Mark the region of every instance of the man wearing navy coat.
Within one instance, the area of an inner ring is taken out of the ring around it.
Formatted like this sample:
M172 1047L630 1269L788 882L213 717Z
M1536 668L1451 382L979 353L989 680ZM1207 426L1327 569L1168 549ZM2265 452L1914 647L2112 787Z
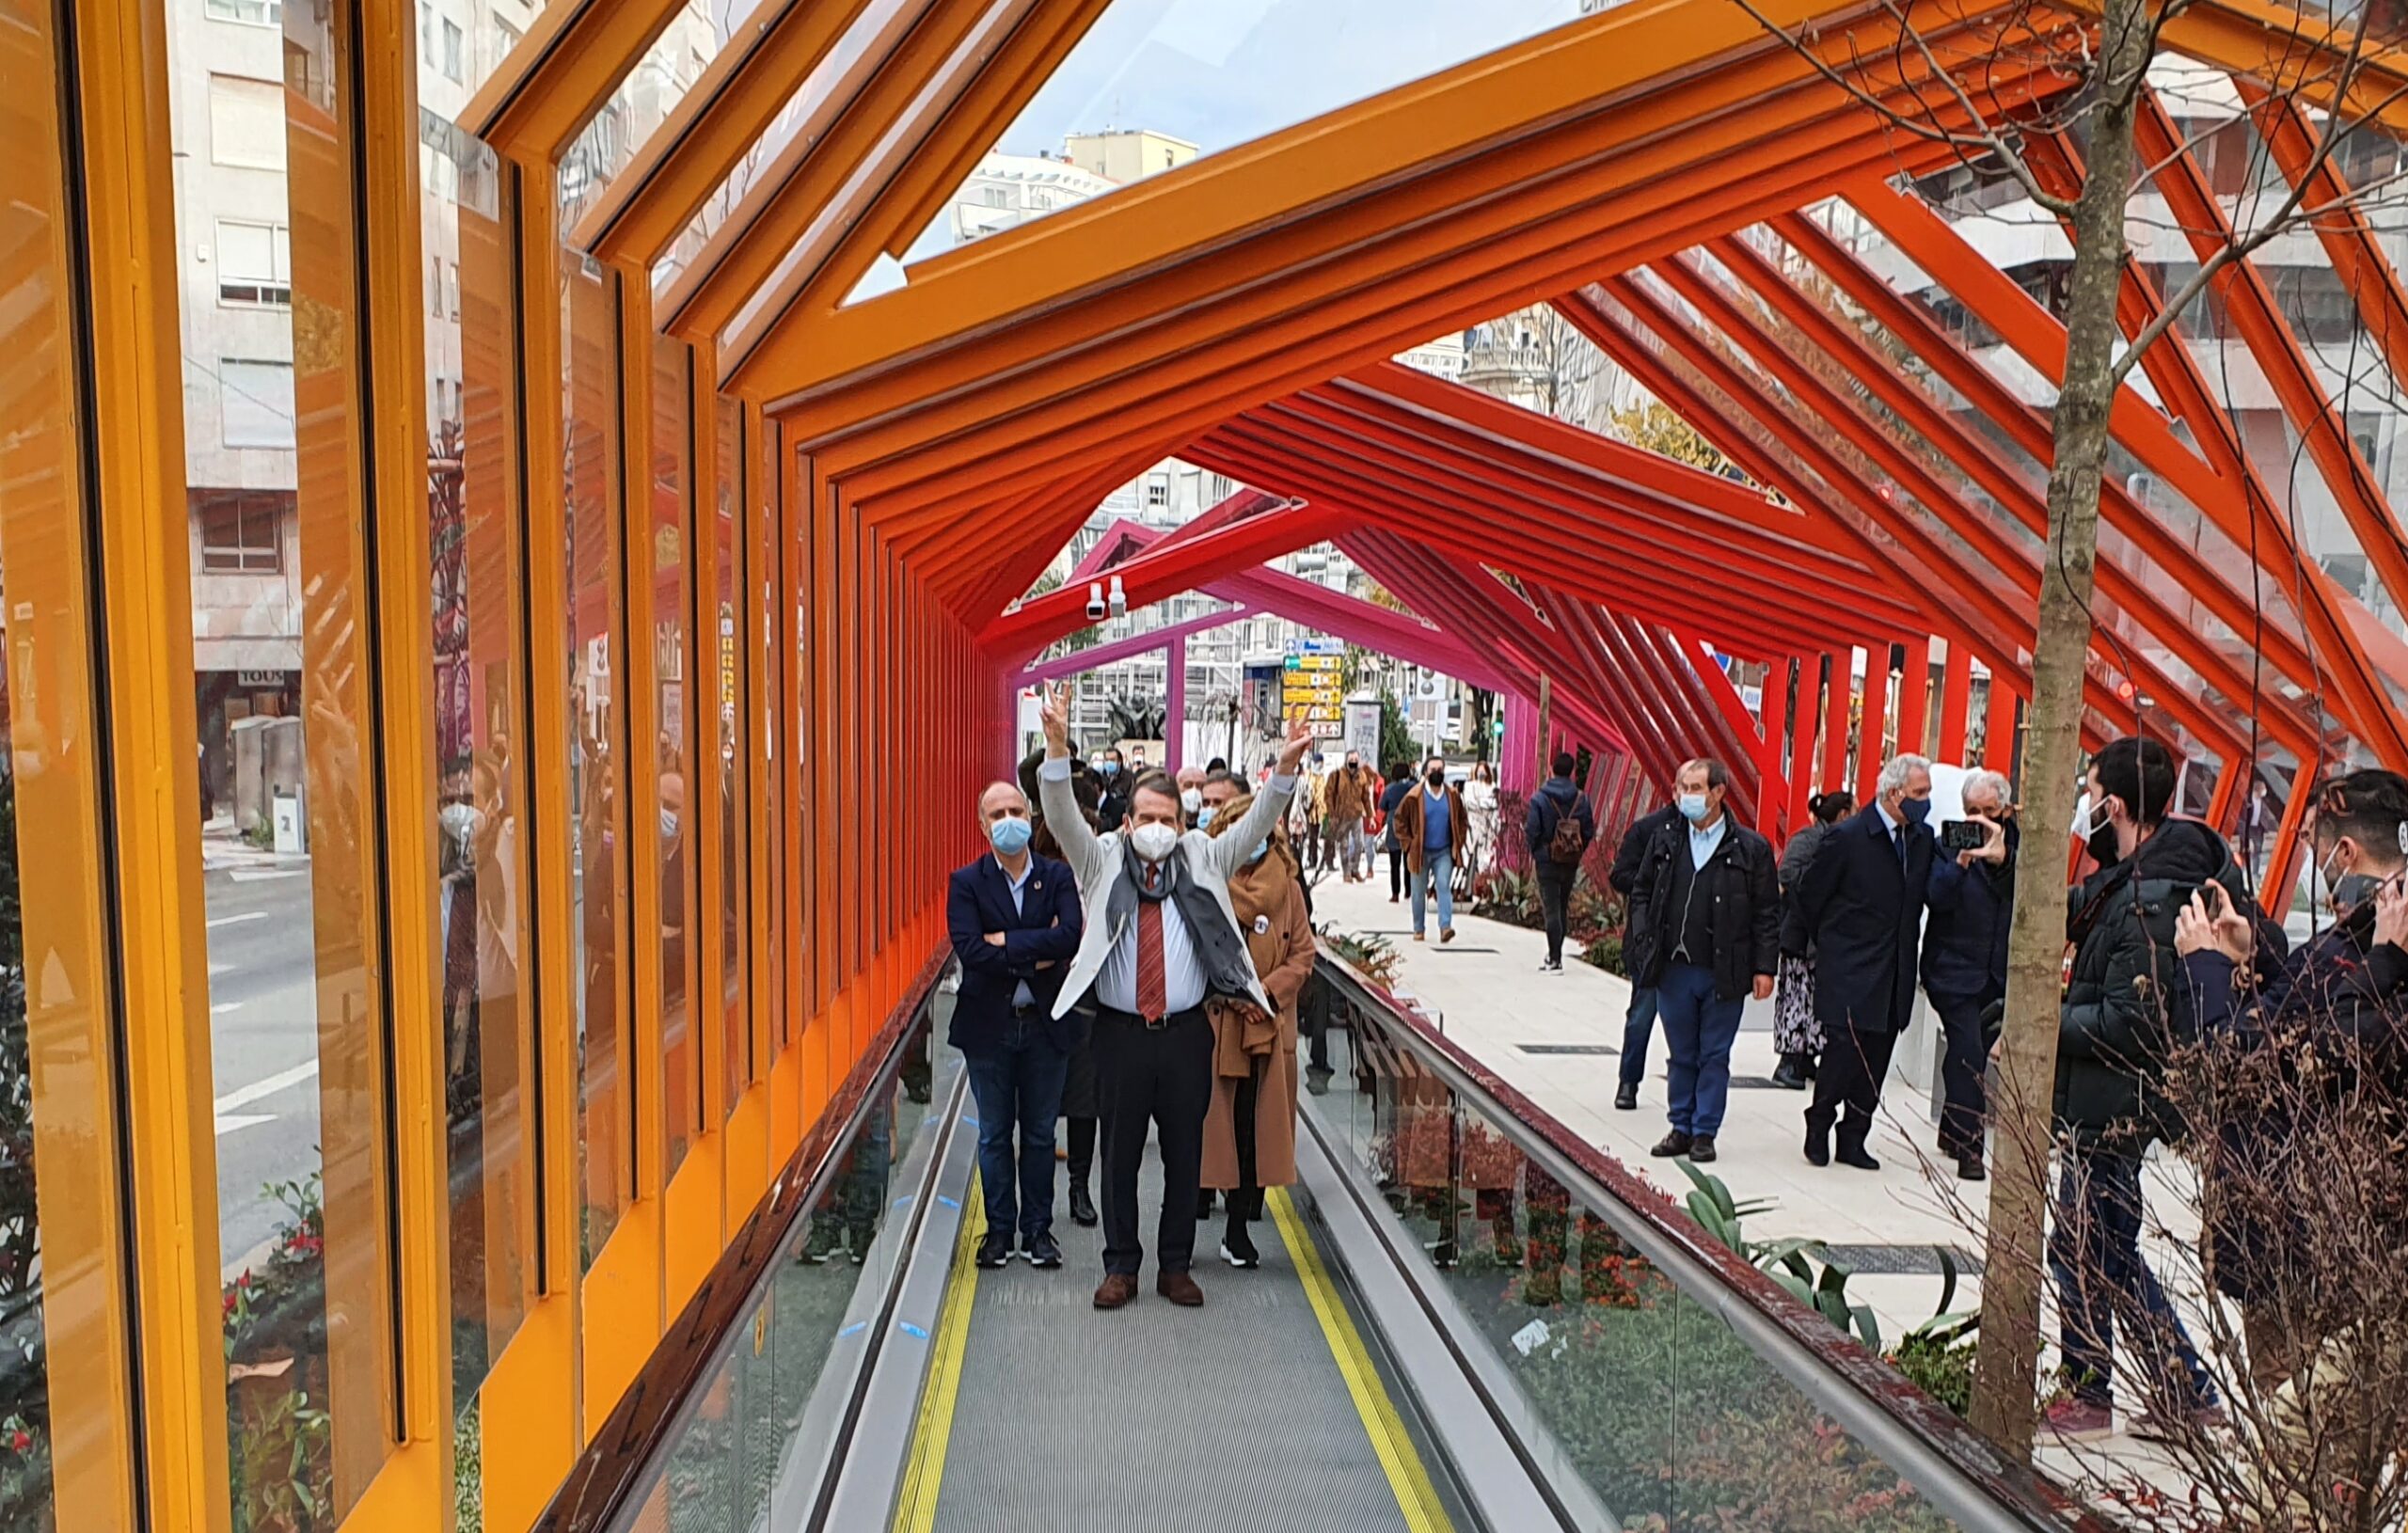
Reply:
M999 780L983 789L978 816L990 851L951 876L948 896L949 939L962 972L949 1039L964 1057L977 1111L979 1168L986 1208L986 1231L974 1256L978 1266L996 1269L1009 1260L1017 1235L1021 1253L1039 1268L1059 1267L1063 1255L1052 1233L1054 1162L1054 1134L1069 1056L1081 1043L1079 1014L1054 1019L1054 1004L1083 934L1083 912L1069 868L1028 849L1035 828L1029 803L1016 784Z
M1828 1041L1806 1121L1805 1157L1812 1163L1879 1169L1866 1145L1896 1039L1910 1019L1917 979L1919 939L1937 838L1927 825L1932 787L1928 761L1904 753L1882 766L1874 800L1862 813L1831 828L1794 891L1783 940L1787 951L1814 953L1814 1001Z

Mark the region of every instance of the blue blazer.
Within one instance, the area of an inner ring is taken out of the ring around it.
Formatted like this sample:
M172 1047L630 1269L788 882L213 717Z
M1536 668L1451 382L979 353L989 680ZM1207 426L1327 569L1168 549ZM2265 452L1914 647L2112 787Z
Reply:
M1015 910L1009 880L991 852L952 874L948 893L948 938L963 972L948 1035L953 1045L968 1055L1000 1049L1008 1034L1014 991L1023 980L1031 990L1040 1021L1057 1047L1069 1053L1084 1042L1085 1019L1075 1013L1056 1021L1050 1013L1081 940L1085 916L1069 865L1033 855L1021 909ZM1006 942L1000 947L984 940L988 932L1003 932Z
M1920 931L1937 840L1927 825L1908 828L1904 864L1875 806L1831 827L1817 845L1813 859L1793 891L1786 949L1814 952L1815 1011L1828 1029L1877 1033L1903 1031L1910 1018L1917 977Z

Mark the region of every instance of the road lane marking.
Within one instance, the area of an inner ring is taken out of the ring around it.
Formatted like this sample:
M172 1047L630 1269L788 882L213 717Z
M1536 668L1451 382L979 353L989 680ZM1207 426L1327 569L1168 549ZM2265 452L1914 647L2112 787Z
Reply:
M229 871L230 880L239 883L257 882L305 877L305 870L254 870L238 868Z
M214 1136L222 1137L242 1129L275 1120L277 1114L237 1114L219 1115L215 1118Z
M206 924L207 928L214 929L236 924L266 919L269 912L262 910L255 910L210 919Z
M213 1015L223 1015L238 1009L242 1004L237 1002L213 1004L211 1010Z
M313 1059L216 1098L214 1103L214 1113L221 1118L246 1105L314 1077L319 1072L319 1062Z

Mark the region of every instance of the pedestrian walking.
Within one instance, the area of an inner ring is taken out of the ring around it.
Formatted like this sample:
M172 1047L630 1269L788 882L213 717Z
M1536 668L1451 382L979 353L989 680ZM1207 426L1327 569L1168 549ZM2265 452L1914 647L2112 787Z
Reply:
M1812 941L1805 952L1791 953L1785 943L1776 985L1775 1047L1779 1059L1772 1080L1783 1089L1810 1090L1826 1039L1814 1006ZM1833 825L1855 812L1854 795L1843 790L1819 795L1809 800L1810 822L1791 837L1782 855L1780 876L1784 903L1795 898L1798 881Z
M1408 786L1388 818L1391 838L1402 846L1411 891L1414 940L1425 941L1428 893L1434 888L1441 944L1454 940L1452 871L1468 833L1467 817L1459 791L1449 783L1444 759L1433 756L1425 765L1421 783Z
M1569 751L1558 751L1551 763L1553 775L1531 795L1525 814L1525 840L1531 853L1544 917L1547 948L1540 972L1560 975L1570 895L1586 848L1596 837L1594 812L1588 797L1572 781L1577 759Z
M1928 921L1923 942L1921 965L1924 988L1941 1024L1944 1039L1942 1071L1945 1103L1939 1136L1940 1153L1956 1162L1959 1178L1975 1181L1985 1178L1986 1075L1989 1044L1982 1019L2004 995L2014 883L2020 831L2015 821L2011 784L2003 773L1983 769L1969 776L1961 794L1968 819L1984 832L1981 846L1934 858L1926 893Z
M1614 1107L1621 1111L1635 1111L1645 1072L1647 1055L1659 1009L1659 999L1653 986L1643 982L1653 933L1633 919L1638 909L1634 900L1640 868L1647 847L1661 831L1682 823L1677 804L1669 804L1635 820L1623 835L1608 877L1610 886L1625 899L1624 970L1631 978L1631 994L1626 1006Z

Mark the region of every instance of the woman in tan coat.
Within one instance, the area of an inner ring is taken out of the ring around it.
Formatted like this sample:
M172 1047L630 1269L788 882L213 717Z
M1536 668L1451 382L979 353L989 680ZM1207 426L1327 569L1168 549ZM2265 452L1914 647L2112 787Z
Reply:
M1229 881L1229 895L1262 987L1277 1010L1268 1019L1250 1004L1214 1000L1208 1007L1215 1033L1214 1088L1205 1125L1200 1183L1204 1188L1228 1190L1223 1257L1234 1267L1252 1268L1260 1260L1245 1225L1262 1213L1262 1187L1293 1183L1297 1088L1297 1000L1313 972L1316 947L1296 861L1282 831L1275 831ZM1243 819L1251 800L1241 779L1218 773L1204 788L1211 834L1218 835Z

